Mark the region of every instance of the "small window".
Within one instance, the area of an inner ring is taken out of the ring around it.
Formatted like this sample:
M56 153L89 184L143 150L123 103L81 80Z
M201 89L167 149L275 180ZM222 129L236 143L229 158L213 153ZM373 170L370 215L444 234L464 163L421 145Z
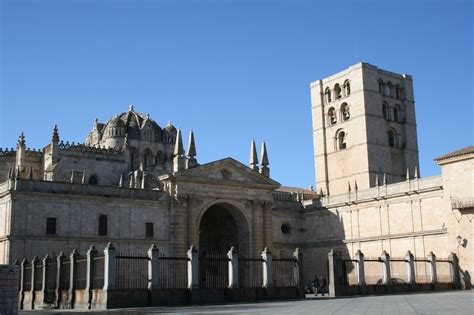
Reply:
M337 123L336 111L335 111L334 107L331 107L328 111L328 118L331 126L332 125L333 125Z
M152 152L150 150L146 149L143 153L143 162L144 166L148 166L153 164L153 159Z
M388 143L390 147L395 147L395 135L393 131L391 130L389 130L388 133Z
M332 101L331 94L331 92L329 88L326 88L325 92L326 102L329 103Z
M341 88L339 84L336 84L334 88L335 99L340 99L342 97Z
M399 110L398 106L395 106L393 110L393 118L395 122L399 122Z
M145 223L145 236L148 238L152 238L154 235L154 224L149 222Z
M349 120L350 118L350 114L349 107L347 103L343 103L341 106L341 112L342 120L345 121Z
M56 235L56 218L47 218L46 221L46 235Z
M107 216L105 215L100 215L99 217L99 221L98 234L101 236L106 236L107 234Z
M345 96L349 96L351 92L350 89L350 84L349 80L346 80L344 83L343 89L344 87L344 92Z
M91 185L96 185L98 184L98 180L97 176L93 175L89 177L88 184Z
M379 80L379 93L383 95L385 90L385 86L382 80Z
M347 145L346 144L346 135L344 131L340 131L337 136L338 149L341 150L342 150L346 149Z
M287 223L286 222L281 225L281 230L283 234L289 234L291 231L291 226Z
M396 98L399 99L401 98L401 87L397 85L396 88Z

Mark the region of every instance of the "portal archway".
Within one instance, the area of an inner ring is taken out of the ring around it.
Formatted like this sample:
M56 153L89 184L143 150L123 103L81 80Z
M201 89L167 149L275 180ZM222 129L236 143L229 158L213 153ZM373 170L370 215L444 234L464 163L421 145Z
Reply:
M212 253L221 254L227 253L232 245L240 253L246 255L249 249L249 231L247 222L245 217L239 209L234 206L227 203L220 203L210 206L204 213L199 224L199 249L202 254Z

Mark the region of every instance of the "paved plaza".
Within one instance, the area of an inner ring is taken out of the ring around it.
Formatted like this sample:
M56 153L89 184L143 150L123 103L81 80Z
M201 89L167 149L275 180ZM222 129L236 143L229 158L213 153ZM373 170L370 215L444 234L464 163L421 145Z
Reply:
M474 291L460 291L456 292L442 292L395 295L357 297L331 299L333 298L318 298L308 295L306 300L300 300L276 302L246 303L179 307L161 307L95 311L54 311L49 313L58 314L86 313L91 314L99 313L104 314L167 314L171 313L180 314L303 314L419 314L473 314L474 306ZM29 311L19 313L25 315L42 314L47 312Z

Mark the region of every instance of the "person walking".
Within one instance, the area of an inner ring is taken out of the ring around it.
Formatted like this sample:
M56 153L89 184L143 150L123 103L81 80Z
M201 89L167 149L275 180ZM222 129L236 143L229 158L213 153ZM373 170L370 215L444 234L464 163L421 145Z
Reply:
M326 287L327 283L325 278L321 275L319 281L319 288L322 295L323 297L326 291Z
M313 291L315 296L317 296L318 292L319 282L318 277L316 274L314 277L314 281L313 279L312 284Z

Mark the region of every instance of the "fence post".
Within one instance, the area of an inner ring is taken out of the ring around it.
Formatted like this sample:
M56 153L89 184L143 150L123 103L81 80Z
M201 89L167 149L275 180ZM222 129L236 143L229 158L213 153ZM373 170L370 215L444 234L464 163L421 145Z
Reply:
M229 257L228 268L228 278L229 276L228 282L229 280L228 287L231 288L238 288L239 286L239 276L238 271L239 273L238 264L238 256L236 251L233 246L232 246L228 252L227 255L228 259Z
M47 286L47 266L50 260L50 258L48 254L47 253L43 259L42 274L42 281L41 294L41 298L42 304L46 303L46 298L47 294L46 290Z
M28 262L26 258L23 258L20 265L20 283L19 302L19 307L21 311L23 309L24 293L25 274L25 271L26 265Z
M330 297L335 297L336 295L336 278L337 278L335 273L336 271L335 265L335 261L337 254L332 248L328 254L328 273L329 283L328 288Z
M60 295L62 290L61 283L61 277L63 270L62 271L63 265L62 267L63 261L65 256L63 252L61 251L58 255L56 259L57 270L56 281L56 286L55 293L56 291L55 304L55 308L59 308L60 299Z
M462 288L461 285L460 277L459 272L459 261L457 255L453 252L451 252L448 258L450 261L450 271L452 276L453 284L455 289L459 290Z
M414 285L415 283L415 276L414 259L414 255L410 252L412 251L408 250L405 256L405 257L407 264L407 281L410 285Z
M359 248L355 255L355 259L357 260L357 265L356 263L357 268L358 284L360 286L364 286L366 285L365 276L364 256L364 255Z
M430 281L433 285L437 283L437 278L436 261L436 257L435 255L431 250L428 255L428 259L430 263Z
M303 252L298 248L296 248L293 254L293 256L295 259L294 270L294 274L295 282L299 292L299 297L304 297L305 295L305 291L303 277Z
M194 245L191 245L188 251L187 250L188 262L188 288L192 289L199 288L198 275L198 252Z
M384 250L382 253L380 258L383 263L383 281L382 283L386 285L391 283L391 279L390 260L390 255Z
M110 241L104 249L104 285L103 290L105 291L116 288L116 249Z
M155 289L159 288L159 251L155 244L152 244L148 251L148 255L149 259L148 264L148 289Z
M31 302L30 309L34 309L35 295L35 282L36 266L39 261L38 257L36 256L32 259L31 266L32 266L31 273Z
M74 297L75 291L75 267L76 269L75 263L79 255L78 250L74 248L71 253L70 256L70 268L68 296L68 307L72 309L74 305L75 299L75 295Z
M89 310L91 307L92 293L91 289L92 291L93 269L93 261L94 257L97 253L97 250L96 250L94 245L91 245L89 249L86 254L87 259L87 263L86 284L86 289L85 287L87 306Z
M263 269L263 287L265 288L269 288L273 287L273 280L272 255L268 247L265 247L261 255L263 259L262 265Z

